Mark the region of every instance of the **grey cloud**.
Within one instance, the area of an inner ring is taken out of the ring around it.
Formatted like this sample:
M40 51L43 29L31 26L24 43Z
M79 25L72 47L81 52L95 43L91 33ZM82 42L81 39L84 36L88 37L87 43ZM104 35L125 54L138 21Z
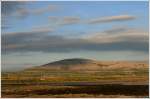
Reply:
M2 25L3 25L2 29L9 29L7 28L12 27L11 25L10 27L10 23L13 21L10 21L13 19L12 15L13 17L13 13L14 13L19 9L22 7L24 7L25 3L26 2L12 1L2 1L1 4L1 17ZM9 20L10 18L11 20Z
M3 19L6 18L12 17L11 18L15 16L15 17L18 16L22 17L27 16L28 13L28 9L27 11L26 6L27 2L23 2L22 0L22 2L18 1L3 1L2 4L2 8L1 6L2 10Z
M91 20L87 23L92 24L104 23L113 22L124 21L133 20L137 17L129 15L128 15L120 15L116 16L111 16L107 17L97 18Z
M2 1L2 8L1 6L2 10L2 15L5 15L5 17L9 17L7 16L13 17L11 16L19 18L24 18L30 15L38 15L42 14L46 12L50 12L55 11L59 8L55 5L50 5L36 9L28 9L26 5L28 4L32 4L32 2L15 1Z
M71 39L65 37L59 36L55 36L49 35L45 32L46 33L20 33L6 34L2 35L2 54L12 52L39 52L37 51L46 52L64 52L75 51L84 50L84 51L88 50L93 51L91 50L100 51L107 51L116 50L114 51L126 50L141 51L148 52L148 41L141 41L143 42L137 40L136 37L135 38L136 40L128 40L133 38L124 39L120 41L114 42L95 42L90 39L73 38Z
M49 29L50 30L46 29L34 29L36 28L32 29L31 31L24 32L10 33L4 33L1 35L2 41L2 45L6 45L9 49L9 47L21 46L25 45L23 43L27 44L25 43L35 41L40 38L41 38L41 34L43 36L47 36L47 32L48 33L53 31Z
M114 33L112 34L116 33L119 33L126 32L130 29L127 27L115 27L117 26L114 27L111 29L103 31L105 33L112 33L110 34Z
M49 12L55 11L59 8L55 5L49 5L47 6L35 9L28 9L25 7L23 7L19 9L17 9L15 14L14 15L14 16L22 18L30 15L40 15L44 13Z
M7 25L3 25L2 24L1 29L7 29L11 28L11 27Z
M3 15L7 15L11 14L22 6L23 6L25 2L11 1L2 1L1 4L1 12Z

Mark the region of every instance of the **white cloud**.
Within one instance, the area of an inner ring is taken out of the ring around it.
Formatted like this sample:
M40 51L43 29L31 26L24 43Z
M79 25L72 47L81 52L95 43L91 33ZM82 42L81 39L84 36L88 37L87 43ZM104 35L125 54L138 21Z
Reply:
M89 41L95 42L98 43L107 43L120 42L124 41L135 42L148 42L149 40L148 32L147 32L143 30L133 28L129 28L123 27L125 28L113 28L109 30L101 32L93 33L91 33L91 34L84 37L83 38Z
M73 16L75 17L67 16L65 17L63 17L61 22L60 20L60 25L64 25L75 24L80 22L80 18L78 17Z
M104 17L100 18L102 17L98 18L92 19L89 21L87 22L90 24L104 23L112 22L123 21L133 20L137 17L129 15L119 15L117 16L112 16Z

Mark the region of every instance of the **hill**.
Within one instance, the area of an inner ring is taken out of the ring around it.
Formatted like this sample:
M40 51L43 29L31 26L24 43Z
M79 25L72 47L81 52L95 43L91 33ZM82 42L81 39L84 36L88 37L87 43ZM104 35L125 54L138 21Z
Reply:
M58 61L57 61L43 65L43 66L47 66L54 65L52 66L60 65L64 65L62 66L66 65L68 66L69 65L73 65L86 64L92 62L94 60L86 59L77 58L73 58L71 59L66 59Z
M27 70L47 70L45 71L50 70L57 70L78 71L89 71L106 70L111 70L115 69L120 70L128 70L135 69L144 68L148 68L148 64L145 62L129 61L99 61L88 59L77 58L73 58L71 59L66 59L62 60L49 63L39 66L35 66L34 68L30 68Z

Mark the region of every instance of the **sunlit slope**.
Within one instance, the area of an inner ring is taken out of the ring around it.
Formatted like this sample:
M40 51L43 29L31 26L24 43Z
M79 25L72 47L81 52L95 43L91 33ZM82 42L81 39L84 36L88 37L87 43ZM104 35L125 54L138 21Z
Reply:
M98 61L87 59L83 59L76 58L72 59L67 59L54 62L50 63L40 66L33 68L27 69L30 70L38 70L38 69L47 71L48 70L60 70L64 71L62 70L69 71L92 71L105 70L109 70L120 69L124 70L139 69L144 69L148 68L148 64L147 62L127 61Z
M144 62L123 61L98 61L86 59L67 59L63 60L50 63L40 66L36 66L32 68L26 69L26 70L14 73L6 73L2 74L2 77L3 81L7 82L7 78L8 80L12 79L11 83L16 81L28 82L33 82L33 83L37 82L41 83L60 82L99 82L103 84L108 83L112 83L138 84L148 84L148 63Z

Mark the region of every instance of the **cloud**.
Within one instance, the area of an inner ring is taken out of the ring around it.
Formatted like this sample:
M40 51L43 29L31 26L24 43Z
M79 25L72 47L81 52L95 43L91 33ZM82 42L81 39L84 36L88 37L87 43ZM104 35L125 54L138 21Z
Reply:
M41 37L41 34L43 36L47 36L47 33L54 31L50 29L45 28L47 29L41 28L33 28L32 30L25 32L18 32L8 33L4 33L1 35L2 39L2 45L6 45L8 47L12 47L25 45L23 43L34 41L35 41ZM18 45L18 44L22 44L23 45Z
M130 30L131 30L133 29L126 26L113 26L113 28L105 30L104 32L103 30L103 33L114 34L118 33L122 33L126 32Z
M58 23L58 25L67 25L80 23L84 23L85 22L89 24L93 24L104 23L112 22L123 21L133 20L137 17L129 15L128 15L120 15L116 16L112 16L101 18L87 20L81 21L80 17L76 16L69 16L61 17L51 16L50 15L49 20L54 21Z
M1 4L1 11L2 15L9 15L16 11L18 9L26 3L24 2L10 1L2 1Z
M31 31L27 32L30 33L32 34L33 33L47 33L55 31L54 30L54 29L47 25L43 26L40 26L32 27Z
M11 28L11 27L7 25L3 25L2 24L1 29L6 29L4 30Z
M1 4L1 17L2 25L3 25L2 29L7 29L13 26L10 26L11 21L12 23L13 18L14 17L12 17L15 12L26 4L25 2L10 1L2 1Z
M146 31L135 28L120 27L116 28L116 27L108 30L102 31L104 32L90 33L92 34L84 37L82 38L84 38L97 43L97 42L101 43L105 43L118 42L126 41L131 42L148 42L149 40L149 35L147 31L146 33Z
M42 14L46 12L50 12L55 11L58 9L58 6L54 5L48 5L48 6L41 8L33 10L31 10L31 13L36 14Z
M50 22L56 23L57 26L61 25L59 26L68 25L80 23L80 18L76 16L65 16L61 17L55 16L49 16L48 18Z
M54 21L58 20L58 17L56 16L49 16L48 19L51 20L56 20Z
M23 18L30 15L40 15L44 13L55 11L59 8L55 5L49 5L44 7L38 8L34 9L36 8L32 9L31 9L24 7L17 9L15 13L14 11L14 16L16 17Z
M39 8L33 9L27 8L26 4L27 5L28 4L32 5L32 2L25 2L11 1L2 1L2 8L1 6L2 10L2 15L5 15L5 17L11 16L12 18L12 16L15 17L24 18L28 16L29 15L40 15L44 13L49 12L56 11L58 8L58 6L54 5L50 5ZM33 4L35 4L34 2Z
M75 17L74 15L74 17L68 16L69 17L65 16L67 17L64 17L60 23L60 25L66 25L75 24L80 22L80 18L79 17Z
M58 27L60 23L61 19L60 17L56 16L49 16L48 19L49 22L54 24L52 25Z
M128 51L126 50L139 51L148 52L148 34L144 34L143 36L143 32L137 32L139 33L133 32L128 32L130 33L125 32L119 35L110 35L106 34L102 36L102 35L92 36L85 38L69 38L61 36L57 36L51 35L46 32L44 33L40 33L43 31L37 32L39 33L31 31L33 32L23 33L11 33L3 34L2 37L2 55L3 53L16 52L58 52L58 53L62 52L81 51L79 50L87 51L85 50L94 51ZM96 36L97 38L94 37Z
M113 22L124 21L133 20L137 17L129 15L128 15L120 15L116 16L112 16L100 18L96 18L89 21L88 23L91 24L106 23Z
M29 16L30 13L28 9L26 8L20 8L15 11L17 12L14 12L13 16L19 18L24 18L28 16Z
M11 18L15 16L15 17L18 16L22 16L20 17L25 16L27 16L28 12L27 8L26 7L27 2L23 2L13 1L2 1L2 8L1 6L2 11L3 19L6 18L12 17Z

